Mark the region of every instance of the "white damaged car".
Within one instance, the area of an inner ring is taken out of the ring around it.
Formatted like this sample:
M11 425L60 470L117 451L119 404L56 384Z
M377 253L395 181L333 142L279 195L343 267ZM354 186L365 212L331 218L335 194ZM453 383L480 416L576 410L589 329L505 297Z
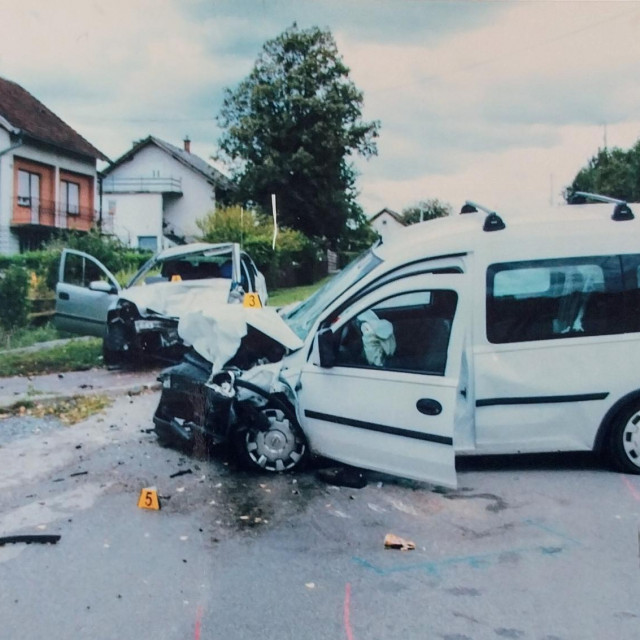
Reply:
M110 365L130 363L150 358L172 361L178 360L186 349L177 332L178 321L184 313L196 311L210 313L229 303L248 304L262 306L267 304L268 297L265 279L249 256L235 243L193 243L160 251L144 265L123 289L114 276L98 260L81 251L66 249L62 253L56 290L56 305L55 324L59 329L74 333L104 337L103 349L105 362Z

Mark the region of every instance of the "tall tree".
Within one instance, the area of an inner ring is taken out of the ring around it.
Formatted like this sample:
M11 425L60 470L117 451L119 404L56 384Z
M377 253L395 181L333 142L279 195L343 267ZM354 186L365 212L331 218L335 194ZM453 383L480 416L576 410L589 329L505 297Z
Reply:
M640 201L640 139L631 149L625 150L615 147L611 149L600 149L577 174L570 186L566 188L564 194L567 202L576 202L573 194L577 191L596 193L628 201Z
M442 202L438 199L428 199L419 201L417 204L404 208L402 212L402 217L406 225L414 224L419 222L447 216L452 214L452 208L450 204Z
M249 76L234 90L227 89L218 122L223 130L219 143L222 158L229 163L238 189L236 196L241 202L251 201L269 212L271 193L276 194L279 219L281 224L297 229L308 235L327 239L334 245L349 223L358 224L363 220L362 211L356 201L356 172L349 158L355 153L367 158L377 153L378 122L364 122L362 118L363 96L350 79L348 67L343 62L331 33L319 28L299 29L295 23L289 29L265 44Z

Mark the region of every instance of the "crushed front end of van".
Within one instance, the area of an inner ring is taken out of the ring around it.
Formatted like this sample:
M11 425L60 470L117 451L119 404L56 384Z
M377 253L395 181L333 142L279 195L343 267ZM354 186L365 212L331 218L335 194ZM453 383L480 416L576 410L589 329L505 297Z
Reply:
M287 384L280 379L280 371L287 357L302 347L302 342L287 326L273 309L247 310L241 307L233 307L212 317L199 314L188 314L179 325L180 335L192 346L180 363L164 370L158 377L162 384L162 393L154 418L155 430L161 443L172 446L189 453L196 449L205 450L223 444L232 444L242 462L247 466L274 472L286 471L299 466L308 454L307 444L295 414L293 394Z

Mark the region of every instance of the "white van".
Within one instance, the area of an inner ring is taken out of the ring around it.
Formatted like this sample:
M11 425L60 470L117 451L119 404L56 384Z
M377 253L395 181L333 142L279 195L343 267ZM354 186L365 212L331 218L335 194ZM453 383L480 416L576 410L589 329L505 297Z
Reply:
M412 225L363 255L303 303L282 317L304 344L275 365L279 385L295 410L297 421L312 452L352 465L455 487L455 455L589 450L604 449L619 470L640 473L640 223L625 204L611 205L567 206L515 216L478 212ZM247 457L257 465L275 470L292 467L301 454L281 415L268 430L247 431L245 441ZM255 367L239 376L246 381L259 380L262 367ZM279 388L272 380L269 391Z

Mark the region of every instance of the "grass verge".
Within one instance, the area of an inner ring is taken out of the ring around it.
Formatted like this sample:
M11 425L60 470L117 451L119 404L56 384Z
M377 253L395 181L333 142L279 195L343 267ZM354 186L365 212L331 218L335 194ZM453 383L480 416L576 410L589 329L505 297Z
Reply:
M78 341L73 340L64 344L36 351L14 353L10 352L0 353L0 377L19 375L36 375L54 372L60 372L89 369L98 366L102 366L102 340L96 337L95 339Z
M327 277L313 284L302 286L283 289L279 289L269 292L269 306L279 307L304 300L308 297L328 281L331 277Z
M87 396L78 396L65 400L43 404L31 401L17 403L8 409L6 413L0 415L2 417L13 415L38 417L55 416L64 424L71 425L85 420L89 417L106 409L113 403L113 399L105 395L89 395Z

